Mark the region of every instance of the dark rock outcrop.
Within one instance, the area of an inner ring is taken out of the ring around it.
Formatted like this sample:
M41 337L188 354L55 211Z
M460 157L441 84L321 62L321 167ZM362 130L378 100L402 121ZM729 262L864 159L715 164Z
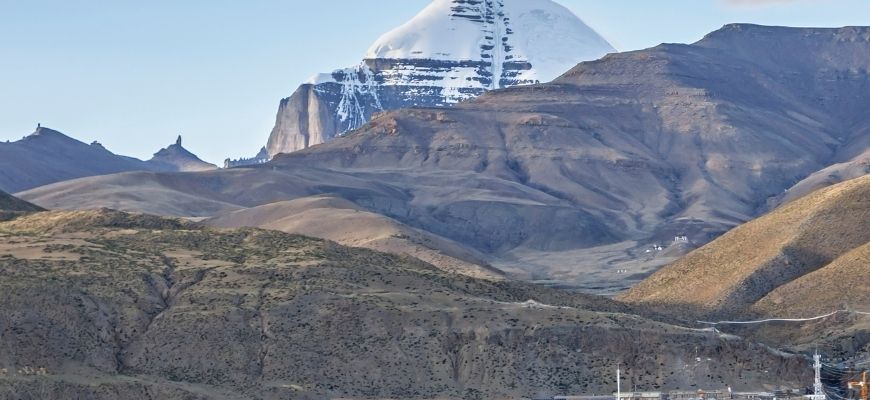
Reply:
M151 166L152 170L176 172L191 172L212 170L217 169L217 166L203 161L182 146L182 137L179 135L175 144L169 146L157 152L147 163Z

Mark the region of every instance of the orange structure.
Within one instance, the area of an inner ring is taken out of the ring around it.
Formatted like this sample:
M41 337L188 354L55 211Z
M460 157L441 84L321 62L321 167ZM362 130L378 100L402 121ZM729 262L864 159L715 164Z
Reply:
M862 375L862 381L850 382L848 384L848 388L851 389L860 391L860 400L870 400L870 382L868 382L868 372L864 371Z

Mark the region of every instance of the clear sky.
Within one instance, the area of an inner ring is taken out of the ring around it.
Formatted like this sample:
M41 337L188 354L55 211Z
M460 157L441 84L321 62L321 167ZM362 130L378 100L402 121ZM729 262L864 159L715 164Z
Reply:
M219 163L226 157L251 156L265 143L273 123L279 99L291 95L296 86L313 74L358 63L371 43L381 34L407 20L428 4L427 0L0 0L0 140L16 140L32 132L37 122L87 142L98 140L112 151L145 159L183 133L186 147L208 161ZM798 26L825 26L870 25L870 0L556 0L571 9L621 51L645 48L664 42L692 42L727 23L736 22Z

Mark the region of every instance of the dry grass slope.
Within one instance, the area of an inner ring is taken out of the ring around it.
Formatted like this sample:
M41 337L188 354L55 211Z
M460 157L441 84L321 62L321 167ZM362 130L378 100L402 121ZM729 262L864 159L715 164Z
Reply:
M660 271L621 297L624 302L672 311L678 310L694 314L727 316L757 314L784 317L802 317L821 311L830 312L846 305L870 307L870 300L860 285L855 284L857 269L866 268L866 246L870 239L870 175L814 192L756 220L735 229L713 242Z

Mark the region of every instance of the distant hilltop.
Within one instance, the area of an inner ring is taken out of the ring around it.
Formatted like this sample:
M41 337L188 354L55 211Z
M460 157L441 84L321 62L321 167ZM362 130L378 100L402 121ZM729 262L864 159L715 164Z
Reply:
M57 131L38 124L34 132L18 141L12 142L0 143L0 168L4 173L0 174L0 190L14 193L62 181L91 176L133 171L175 172L180 171L198 171L216 169L216 166L204 162L181 146L180 135L175 144L161 150L150 160L144 161L131 157L114 154L97 141L93 142L89 145Z

